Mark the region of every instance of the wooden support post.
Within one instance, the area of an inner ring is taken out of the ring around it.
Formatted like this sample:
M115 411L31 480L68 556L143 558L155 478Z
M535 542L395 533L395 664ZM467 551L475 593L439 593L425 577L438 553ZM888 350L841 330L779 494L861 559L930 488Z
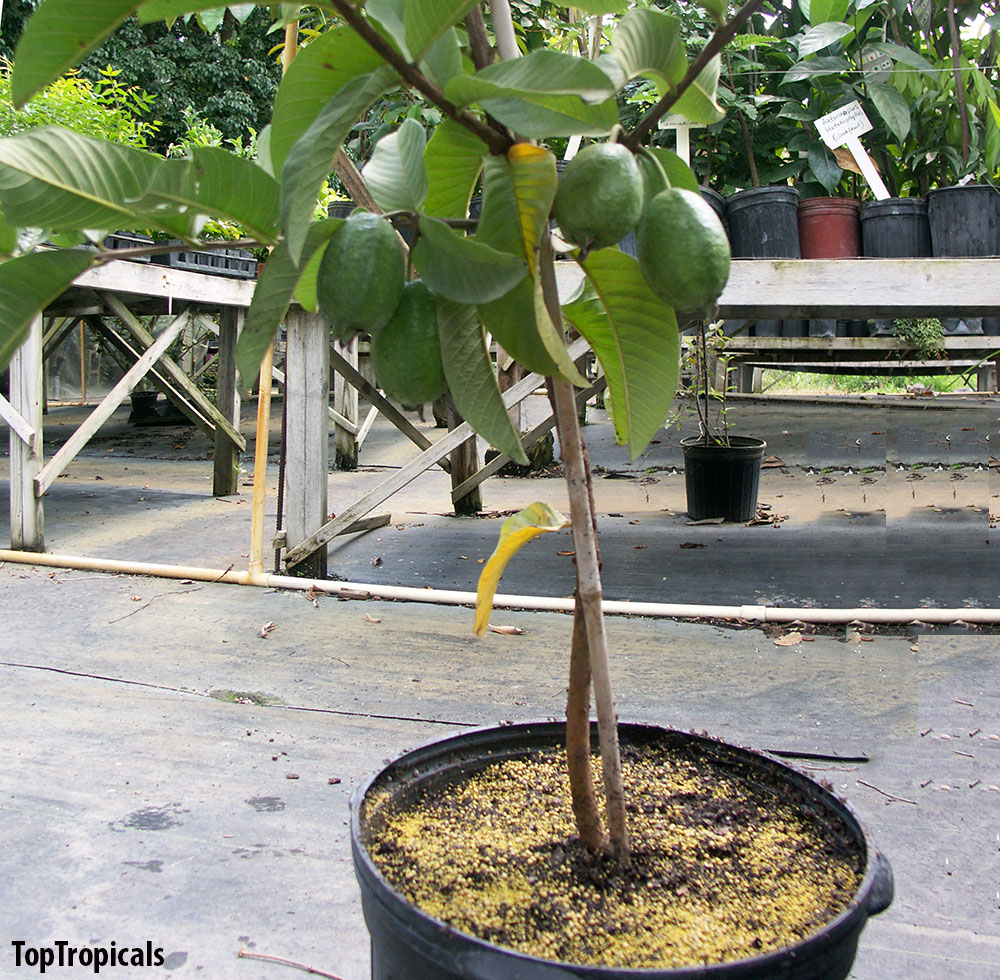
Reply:
M455 488L469 480L479 469L477 438L473 435L455 449L450 455L452 488ZM474 516L482 512L482 497L480 488L477 484L463 496L453 501L455 513L460 516ZM448 427L451 432L464 422L449 395L447 402Z
M240 423L241 398L236 379L236 343L246 314L242 308L223 307L220 314L218 363L216 393L216 407L238 432ZM221 430L217 428L215 438L213 493L216 497L237 494L240 469L240 450Z
M42 406L42 319L39 315L32 323L28 337L10 361L10 405L26 426L19 432L11 426L10 435L10 509L12 550L44 552L44 516L41 492L36 492L35 480L43 465Z
M319 316L293 311L287 315L287 333L285 363L286 456L285 529L289 547L295 547L324 525L328 518L327 503L328 469L329 339L328 327ZM321 546L285 569L290 574L322 579L327 573L327 548Z
M334 373L334 411L351 423L354 431L335 423L334 429L335 439L335 468L339 470L353 471L357 468L359 448L357 436L357 425L359 417L358 391L356 387L348 382L338 370ZM357 371L358 365L358 338L356 334L352 339L347 341L333 340L333 347L342 358Z

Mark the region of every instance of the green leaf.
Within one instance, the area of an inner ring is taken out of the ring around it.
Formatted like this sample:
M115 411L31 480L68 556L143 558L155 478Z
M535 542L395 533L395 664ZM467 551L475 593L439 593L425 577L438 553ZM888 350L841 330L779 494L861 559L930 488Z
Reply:
M495 64L473 75L461 75L451 80L445 88L445 95L462 107L474 102L514 98L532 101L539 97L544 101L550 96L574 96L589 104L602 103L614 95L614 85L602 70L588 60L548 49L539 49L524 57Z
M428 175L428 189L424 204L424 212L431 216L458 218L465 218L468 213L470 199L487 151L483 143L475 136L463 127L449 119L445 119L428 141L424 154L424 159Z
M869 95L877 110L900 144L906 139L911 127L911 119L909 106L905 98L895 89L885 84L870 82L866 86Z
M526 258L510 165L505 156L490 156L483 162L483 199L476 240L500 251Z
M365 11L369 18L374 20L384 36L392 40L408 61L412 61L406 42L404 19L407 0L369 0L365 5Z
M349 82L331 99L291 150L282 170L281 189L281 219L292 260L298 261L308 228L313 219L313 211L320 187L332 168L333 162L345 139L358 119L376 99L399 80L395 72L387 66Z
M557 531L569 526L568 519L549 505L536 501L515 515L508 516L503 522L497 547L484 566L477 585L476 612L474 626L474 634L481 637L487 629L495 595L502 573L511 558L521 547L541 534Z
M183 18L190 14L219 8L218 0L146 0L138 5L136 13L140 23L145 24L163 21L171 23L175 20ZM238 21L243 22L258 4L241 3L228 5Z
M608 13L622 13L628 6L627 0L581 0L581 2L574 2L571 6L578 10L590 15L598 15Z
M363 170L365 181L377 205L384 211L410 210L415 212L424 201L428 188L428 177L423 156L426 144L426 137L422 126L416 120L406 119L397 131L382 138L377 144L370 160Z
M272 251L266 263L262 266L252 300L238 341L236 354L237 368L243 383L249 384L256 378L263 357L289 307L296 290L314 254L328 242L330 236L343 222L338 219L327 219L310 226L302 250L300 263L293 261L286 243L281 241Z
M787 101L776 115L782 118L787 118L804 122L813 122L816 117L815 112L808 107L796 101Z
M59 297L92 262L93 252L73 249L34 252L0 263L0 369L4 368L27 336L32 322L49 304Z
M221 6L202 11L197 18L199 24L206 33L213 34L223 22L226 10L226 6Z
M821 184L828 193L832 195L842 176L842 170L830 150L822 143L816 143L808 148L807 155L809 167L817 182Z
M457 34L454 28L449 28L431 47L419 65L424 72L441 90L454 77L462 72L462 56Z
M721 60L720 56L716 56L705 67L673 107L672 111L695 123L710 125L724 118L725 113L716 100Z
M828 22L818 24L807 31L797 39L798 54L800 59L804 58L828 47L848 34L852 33L854 29L851 25L835 22Z
M680 23L677 18L654 9L644 8L634 8L623 16L615 31L610 53L630 78L640 75L653 75L663 79L671 88L682 79L687 69L687 62L683 42L680 35Z
M58 127L45 127L0 140L0 194L7 219L20 226L47 228L55 230L102 229L122 229L134 227L135 202L145 194L163 160L152 153L87 137Z
M605 372L611 397L612 417L618 442L628 447L630 458L635 459L644 449L663 423L676 389L679 371L679 337L674 311L659 300L647 285L636 260L614 249L601 249L590 254L582 265L589 281L581 297L563 307L564 315L590 343Z
M140 207L149 208L157 201L198 214L235 221L242 225L248 234L263 243L273 243L277 237L279 221L279 185L256 164L218 147L194 148L192 159L164 161Z
M781 84L786 84L818 77L844 73L850 70L850 66L846 58L839 56L820 56L796 63L782 77Z
M46 0L32 14L25 27L15 52L11 96L16 108L20 108L35 94L81 60L133 12L138 5L137 0Z
M533 281L533 296L535 320L539 336L546 349L556 366L555 374L570 384L583 389L588 383L570 358L566 348L562 324L556 325L551 318L545 300L542 285L538 278Z
M352 80L375 71L385 63L353 30L346 27L339 27L320 35L300 51L287 70L275 96L271 128L271 159L275 175L280 173L291 149L335 94Z
M495 249L473 239L458 235L440 220L421 215L420 222L420 236L412 251L413 262L428 287L439 296L457 303L484 303L498 298L511 290L527 273L527 265L523 259Z
M645 184L645 196L647 200L668 186L699 192L699 186L697 178L688 164L674 152L662 147L644 147L636 157L643 173ZM651 155L660 166L649 161Z
M421 0L421 2L410 2L405 5L404 26L406 42L412 61L421 61L429 49L446 31L463 18L475 4L475 0Z
M526 143L518 143L511 148L507 156L523 253L528 259L530 275L536 276L536 255L543 233L547 227L558 184L558 180L555 156L546 149Z
M529 101L516 98L502 98L481 100L480 104L486 112L524 137L535 139L543 139L578 135L599 137L608 135L618 122L618 112L613 100L597 105L588 105L576 96L538 96Z
M825 22L836 21L843 21L847 14L849 6L849 0L811 0L808 10L804 11L808 17L811 25L819 25Z
M451 395L459 412L475 431L489 441L492 446L524 465L527 461L518 433L512 423L502 399L486 342L485 331L474 307L439 299L437 304L439 333L445 374Z
M712 15L716 22L720 24L724 21L728 4L726 0L698 0L699 4Z
M494 301L478 305L478 312L485 327L504 350L529 370L547 376L561 373L559 367L541 337L535 314L535 282L527 276L510 292ZM548 329L554 331L550 320L545 317ZM560 339L556 337L555 342L560 344Z

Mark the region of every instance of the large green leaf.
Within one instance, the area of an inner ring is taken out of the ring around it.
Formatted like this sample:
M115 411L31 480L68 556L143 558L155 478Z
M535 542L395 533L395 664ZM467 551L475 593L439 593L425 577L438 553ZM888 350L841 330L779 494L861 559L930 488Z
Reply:
M138 0L45 0L28 20L15 52L15 68L12 80L12 98L16 107L21 107L35 94L85 57L138 6Z
M812 0L806 13L811 25L819 25L825 22L842 21L846 18L849 6L849 0Z
M293 260L285 242L278 243L262 268L237 346L236 358L238 371L244 383L249 384L257 375L261 361L278 328L315 253L328 242L330 236L343 222L338 219L328 219L310 225L301 253L301 259L298 263Z
M362 113L382 94L399 81L393 69L386 66L372 73L350 81L331 99L291 150L283 167L281 182L281 214L282 224L292 259L298 261L308 228L313 219L313 211L320 187L332 168L334 160L345 139Z
M695 123L710 125L724 118L725 113L716 101L721 60L720 56L716 56L706 66L691 85L674 105L672 111Z
M497 250L526 258L524 244L510 164L505 156L490 156L484 161L482 182L483 194L482 209L476 236L477 240Z
M929 74L934 74L937 70L933 64L917 52L903 46L887 42L871 42L870 47L891 57L893 60Z
M480 316L486 328L503 349L529 370L547 376L560 373L559 368L542 339L535 317L535 281L526 277L513 290L496 300L477 306Z
M94 253L84 250L69 249L35 252L0 263L0 371L5 367L14 353L24 341L34 318L63 293L70 285L92 262Z
M291 149L334 95L350 81L373 72L383 65L382 59L350 28L342 26L321 34L299 52L286 71L275 97L271 130L271 159L275 174L279 174Z
M533 281L533 296L535 319L539 336L556 365L555 374L576 387L586 387L588 383L570 358L565 345L564 329L561 322L556 326L549 313L540 278Z
M580 2L574 2L571 6L578 10L591 15L598 15L608 13L620 13L626 9L628 5L627 0L580 0Z
M212 12L219 10L224 11L227 6L220 6L217 0L146 0L138 5L137 14L140 23L145 24L165 21L169 23L193 13ZM257 6L267 6L262 0L256 2L228 4L228 8L239 23L243 23Z
M466 217L475 183L483 164L486 148L479 139L463 127L447 118L435 131L428 142L423 155L428 175L428 189L424 204L424 212L430 216L460 218Z
M423 127L415 119L406 119L397 131L382 138L377 144L370 160L363 170L365 181L377 205L384 211L410 210L415 212L424 201L428 188L428 178L423 154L426 146L426 139Z
M420 69L442 90L451 79L462 72L462 56L457 33L454 28L449 28L441 37L437 39L420 62Z
M866 86L868 94L885 123L901 145L910 132L911 124L910 110L907 101L895 88L881 83L869 82Z
M157 203L217 218L223 218L240 223L247 233L263 243L273 243L277 237L279 221L279 187L276 181L255 164L217 146L194 149L192 159L167 160L159 170L147 195L139 205L154 214Z
M600 137L607 136L618 122L617 109L613 100L596 105L588 105L576 96L557 96L537 96L531 101L515 98L484 99L480 103L481 107L493 117L524 137L535 139L566 137L576 135Z
M823 186L827 193L833 195L842 175L842 170L830 150L820 141L808 147L807 156L810 170L817 181Z
M679 82L687 70L687 61L680 33L680 23L677 18L654 9L644 8L634 8L623 16L615 31L610 53L630 78L646 74L657 76L672 86Z
M528 273L525 260L455 233L439 219L420 216L420 236L412 251L413 262L429 288L440 296L457 303L484 303L498 298L511 290Z
M404 23L407 0L366 0L365 11L370 21L374 21L376 26L385 37L393 42L408 61L412 61L406 42L406 36Z
M406 43L412 60L417 61L422 60L430 48L445 32L464 17L475 4L475 0L421 0L421 2L410 2L405 5L404 24Z
M459 412L475 431L489 441L491 445L521 464L526 464L527 460L518 435L503 403L486 342L485 331L474 307L439 299L437 304L439 336L442 350L446 353L443 359L445 374L452 397Z
M635 459L645 448L663 423L676 389L679 371L679 337L674 311L659 300L647 285L636 260L614 249L601 249L590 254L582 264L589 281L582 295L563 308L564 315L589 342L604 370L611 396L612 417L618 442L627 446L630 458Z
M844 73L850 70L850 66L846 58L839 56L820 56L795 63L782 77L781 84L786 84L812 78Z
M87 137L58 127L45 127L0 140L0 194L7 219L18 225L61 230L134 228L135 204L146 192L163 160L152 153Z
M547 49L539 49L524 57L494 64L473 75L461 75L451 80L444 91L447 97L461 106L483 101L515 98L533 101L540 96L544 100L550 96L574 96L589 104L603 103L614 94L615 86L604 71L587 60Z
M853 26L838 22L827 22L818 24L807 31L797 39L798 53L800 59L804 58L828 47L854 31Z

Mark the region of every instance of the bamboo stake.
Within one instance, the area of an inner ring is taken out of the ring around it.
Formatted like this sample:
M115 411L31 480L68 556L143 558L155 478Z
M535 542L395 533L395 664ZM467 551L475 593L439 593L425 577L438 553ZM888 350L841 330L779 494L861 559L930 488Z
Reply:
M271 391L273 380L274 344L272 339L262 360L259 375L259 386L256 431L249 572L251 576L263 574L264 521L266 506L266 472L270 423ZM285 25L285 41L282 56L282 72L286 72L297 51L298 20L294 20Z

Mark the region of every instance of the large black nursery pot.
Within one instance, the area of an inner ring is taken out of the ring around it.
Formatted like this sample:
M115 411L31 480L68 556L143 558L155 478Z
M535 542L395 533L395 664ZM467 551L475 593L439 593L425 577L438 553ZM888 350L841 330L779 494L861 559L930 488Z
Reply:
M577 965L540 959L459 932L416 908L385 881L366 850L379 809L387 802L406 804L425 788L457 781L494 763L564 746L564 724L550 722L477 730L423 746L396 759L353 794L351 828L352 854L361 892L363 911L371 939L372 980L669 980L845 980L851 968L860 934L868 918L888 908L894 894L891 869L851 807L807 776L767 756L703 736L643 725L620 724L621 743L695 747L711 757L712 765L778 786L784 798L793 798L831 827L862 856L862 881L848 907L818 931L791 946L750 958L712 965L657 969L636 969ZM369 822L370 802L375 803L375 818ZM596 744L596 725L591 733Z
M692 520L722 519L727 522L748 522L756 516L760 472L766 441L753 437L730 436L728 446L696 436L683 439L681 444L684 461L685 483L688 514Z

